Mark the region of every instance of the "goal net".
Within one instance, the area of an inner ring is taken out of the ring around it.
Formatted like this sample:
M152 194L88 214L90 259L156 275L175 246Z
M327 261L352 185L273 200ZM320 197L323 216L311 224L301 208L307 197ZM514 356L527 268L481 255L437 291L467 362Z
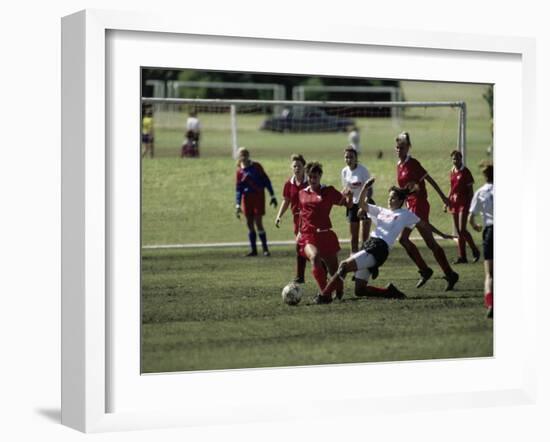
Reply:
M235 156L238 146L244 146L258 152L280 156L297 152L311 158L336 153L340 154L347 145L354 143L361 154L372 155L391 155L396 134L402 131L410 132L413 146L421 146L425 152L441 153L456 149L461 150L466 161L466 105L463 101L447 102L422 102L400 101L385 102L256 100L233 100L166 98L143 98L143 108L152 109L155 132L155 157L181 157L181 147L186 142L187 120L191 113L195 113L200 122L200 156L213 157ZM396 108L400 116L397 126L394 116Z

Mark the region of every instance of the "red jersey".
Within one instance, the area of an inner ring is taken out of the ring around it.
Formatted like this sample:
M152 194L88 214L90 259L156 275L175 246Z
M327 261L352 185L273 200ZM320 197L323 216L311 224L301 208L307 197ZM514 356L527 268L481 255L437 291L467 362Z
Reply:
M397 166L397 182L400 188L406 187L409 183L413 182L419 186L418 191L408 196L407 202L415 200L427 200L427 195L426 186L424 178L428 173L417 160L409 156L403 162L399 162Z
M345 196L332 186L323 186L316 192L312 190L310 186L299 191L300 213L300 233L312 233L329 230L332 226L330 219L330 212L333 205L345 205Z
M472 186L474 182L474 179L469 169L465 167L463 167L457 171L454 167L450 173L450 182L451 186L449 196L451 209L463 207L469 208L470 203L473 195Z
M299 185L293 175L292 177L285 182L283 189L283 198L290 200L290 207L293 215L297 215L300 209L299 206L299 197L298 195L301 190L306 188L308 184L305 178Z

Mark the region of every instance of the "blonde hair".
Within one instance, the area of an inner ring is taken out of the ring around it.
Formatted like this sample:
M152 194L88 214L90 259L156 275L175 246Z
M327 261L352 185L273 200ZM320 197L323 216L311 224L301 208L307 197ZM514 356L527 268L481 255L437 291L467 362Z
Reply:
M239 147L237 153L238 158L236 162L237 167L240 167L241 163L241 159L239 159L243 156L248 158L249 160L250 156L250 153L248 149L244 147Z
M411 143L410 136L408 132L400 132L402 133L398 134L395 140L395 141L399 143L404 142L408 145L410 146L412 145Z

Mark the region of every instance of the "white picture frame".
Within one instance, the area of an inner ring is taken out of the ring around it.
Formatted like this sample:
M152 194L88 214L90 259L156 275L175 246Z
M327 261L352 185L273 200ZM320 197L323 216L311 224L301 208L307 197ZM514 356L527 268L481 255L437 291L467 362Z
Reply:
M62 224L62 424L86 432L94 432L235 423L261 422L314 417L331 402L339 417L416 409L464 408L509 404L534 404L536 395L536 322L527 317L528 307L535 304L536 278L526 258L534 254L535 243L519 240L518 257L522 278L498 285L518 264L504 261L495 266L495 293L515 292L514 307L503 295L495 322L495 358L484 359L391 364L372 364L265 370L237 370L208 373L141 376L136 362L135 329L139 316L128 314L128 324L119 316L116 302L107 295L128 281L128 293L134 293L140 282L123 270L114 278L113 266L121 249L112 245L121 240L120 247L139 253L138 228L128 228L134 234L121 239L113 218L121 201L118 195L135 192L126 201L130 218L136 209L135 190L118 186L125 160L109 149L123 133L109 132L107 122L118 116L108 105L113 102L110 86L126 62L129 70L142 63L131 47L135 40L158 50L151 66L166 66L161 45L179 45L184 39L192 40L197 56L192 67L211 69L224 62L220 46L228 50L288 52L296 72L307 73L307 69L339 74L345 58L337 59L339 52L350 55L365 50L379 61L369 76L383 76L384 69L392 75L412 79L450 80L448 61L471 63L476 69L457 70L456 80L495 83L495 144L497 183L500 172L520 169L526 181L521 187L502 181L498 193L533 208L537 199L530 186L528 171L534 160L535 41L525 38L379 30L366 28L302 28L260 27L252 23L233 29L230 24L197 20L183 23L176 17L149 14L87 10L63 18L62 25ZM328 53L336 62L332 68L324 64L296 67L306 52L317 59ZM129 342L133 352L129 357L121 357L111 338ZM395 381L392 389L383 379L398 379L405 370L415 376L415 385ZM354 389L340 379L376 378L378 386L365 380L364 387ZM274 71L269 58L259 57L249 62L259 70ZM206 63L199 53L218 50L216 61ZM504 63L509 72L495 73L490 63ZM497 225L495 254L504 253ZM327 381L320 392L318 381L322 372L323 378L339 379L339 383ZM512 146L522 146L505 157L497 152ZM132 164L128 182L135 182L136 164ZM528 214L520 211L519 222L527 226ZM496 194L496 211L507 203ZM399 57L406 57L408 68L400 67ZM127 123L130 131L134 122L130 111ZM421 61L429 60L430 76ZM299 409L299 413L284 406L286 402ZM203 394L214 385L216 392ZM291 68L279 65L280 73ZM184 387L186 394L174 393ZM440 380L433 376L444 372ZM114 62L118 69L109 70Z

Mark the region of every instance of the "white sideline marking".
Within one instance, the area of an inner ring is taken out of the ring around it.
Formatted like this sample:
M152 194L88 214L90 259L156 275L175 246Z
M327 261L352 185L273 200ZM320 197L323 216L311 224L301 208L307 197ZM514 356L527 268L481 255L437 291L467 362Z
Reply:
M236 247L241 247L248 246L250 242L227 242L223 243L199 243L177 244L155 245L148 245L142 246L142 249L168 249L191 248L213 248ZM286 240L284 241L268 241L268 246L275 246L290 245L295 244L295 240ZM422 238L418 236L410 237L411 240L417 241ZM351 241L348 239L343 239L338 241L341 243L348 243ZM436 236L434 237L438 240L443 240L443 238Z

